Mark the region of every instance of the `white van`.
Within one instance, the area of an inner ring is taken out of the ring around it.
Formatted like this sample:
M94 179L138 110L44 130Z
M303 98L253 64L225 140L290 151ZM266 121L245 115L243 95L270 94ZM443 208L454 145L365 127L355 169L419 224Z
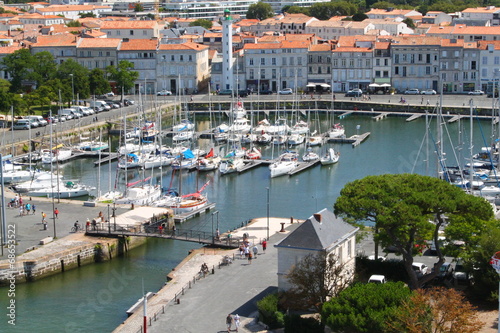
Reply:
M72 119L74 118L73 111L75 110L71 109L61 109L59 110L58 111L58 115L61 116L65 116L67 120Z
M83 106L72 106L71 108L75 110L84 116L87 116L91 114L89 111L90 108Z
M102 109L101 108L106 110L110 110L111 108L107 103L101 100L94 100L96 101L91 101L89 102L89 106L93 108L94 110L98 109Z
M47 126L48 124L48 122L41 116L35 115L31 115L24 118L29 119L31 119L37 122L39 126Z

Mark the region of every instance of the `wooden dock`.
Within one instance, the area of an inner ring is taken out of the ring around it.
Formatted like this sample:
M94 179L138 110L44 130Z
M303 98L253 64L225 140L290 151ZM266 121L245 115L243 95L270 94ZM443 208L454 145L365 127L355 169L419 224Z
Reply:
M457 121L462 118L466 116L460 115L456 115L454 116L450 119L449 118L448 123L452 123Z
M354 142L352 142L352 146L353 148L356 147L368 138L371 133L370 132L366 132L366 133L359 135L354 135L349 138L350 139L354 139Z
M175 223L182 223L191 218L198 216L203 213L206 213L215 208L216 203L209 203L208 205L202 208L193 211L175 215L174 216L173 218Z
M383 119L387 117L388 115L388 113L386 112L382 112L380 113L376 116L372 117L373 120L378 121Z
M309 162L299 162L299 163L298 167L297 167L288 173L288 175L292 176L305 170L319 163L320 162L319 159L318 160Z
M239 172L240 173L242 173L253 168L261 165L266 164L265 161L261 160L246 160L244 161L245 165Z
M117 159L118 159L119 155L118 153L103 153L102 152L101 157L100 161L96 161L94 162L94 166L97 166L101 164L108 163ZM104 158L102 155L106 155Z
M405 122L410 122L419 118L423 116L423 114L417 113L418 114L414 114L405 120L407 121Z
M343 113L337 117L340 119L342 119L353 113L353 111L349 111L347 112Z

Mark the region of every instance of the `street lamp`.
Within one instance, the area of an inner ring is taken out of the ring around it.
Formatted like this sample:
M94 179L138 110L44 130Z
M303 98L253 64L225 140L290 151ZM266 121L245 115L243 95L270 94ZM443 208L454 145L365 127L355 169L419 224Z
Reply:
M267 193L267 240L269 240L269 231L270 207L270 188L268 187L266 187Z
M113 213L112 217L114 218L114 231L116 231L116 204L117 203L113 202Z
M109 235L110 233L110 228L111 230L110 225L110 204L108 204L107 207L107 214L108 230Z
M69 74L70 77L71 75L72 85L72 103L75 103L74 94L74 78L73 74Z

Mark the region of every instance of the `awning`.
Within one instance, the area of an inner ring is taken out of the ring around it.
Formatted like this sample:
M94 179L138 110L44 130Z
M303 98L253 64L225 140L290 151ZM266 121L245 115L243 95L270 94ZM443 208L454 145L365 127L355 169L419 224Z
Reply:
M367 86L372 87L380 87L382 86L376 83L372 83Z
M389 87L392 85L388 83L384 83L379 86L381 87Z
M322 86L321 87L325 88L329 88L332 87L328 84L324 83L320 85Z
M308 83L306 87L316 87L316 84L314 83Z

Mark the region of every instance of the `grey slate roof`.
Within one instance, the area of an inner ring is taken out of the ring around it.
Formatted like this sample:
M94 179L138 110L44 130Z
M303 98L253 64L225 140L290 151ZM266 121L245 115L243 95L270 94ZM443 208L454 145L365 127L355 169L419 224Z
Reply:
M319 212L317 214L321 215L321 223L316 218L316 214L313 215L300 226L279 243L275 245L275 247L308 249L317 251L327 249L344 240L345 238L350 236L358 230L358 228L351 225L336 217L332 212L325 208Z

